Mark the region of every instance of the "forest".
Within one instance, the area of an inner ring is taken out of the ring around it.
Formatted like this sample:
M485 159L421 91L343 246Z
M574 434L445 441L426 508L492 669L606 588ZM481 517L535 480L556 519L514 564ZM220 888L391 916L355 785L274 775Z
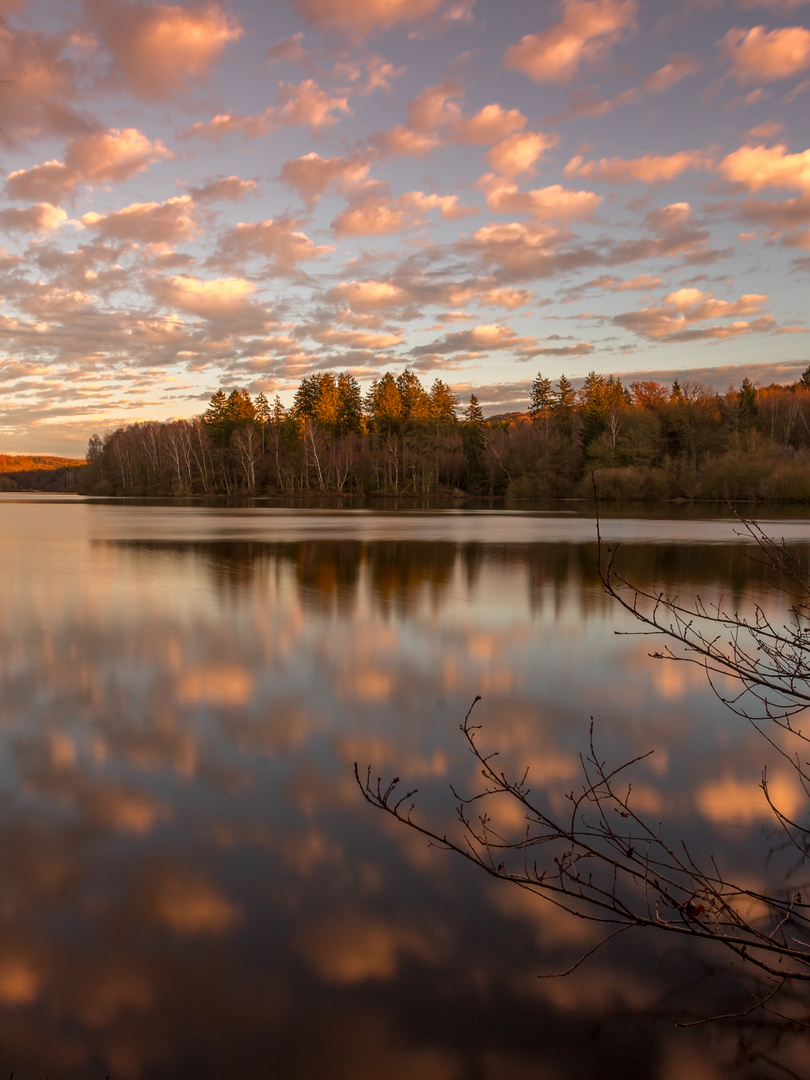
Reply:
M78 470L84 468L84 462L80 460L49 455L0 454L0 492L10 492L21 490L60 491L75 491Z
M365 397L353 375L326 371L303 378L289 408L243 389L216 390L205 412L194 419L136 423L90 437L86 465L77 475L79 493L110 496L255 495L340 495L414 497L464 495L512 498L578 498L592 493L593 482L604 499L643 499L810 501L810 366L796 383L756 388L747 378L723 395L691 378L673 382L633 381L626 388L619 378L590 373L579 390L563 375L556 383L539 373L532 383L529 411L486 419L474 393L466 404L439 378L427 390L410 369L375 380Z

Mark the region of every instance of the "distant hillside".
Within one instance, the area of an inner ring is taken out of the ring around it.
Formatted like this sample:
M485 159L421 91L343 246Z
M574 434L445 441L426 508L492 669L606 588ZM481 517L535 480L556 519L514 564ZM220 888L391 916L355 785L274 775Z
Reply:
M62 468L73 468L85 465L85 460L60 457L52 455L22 455L0 454L0 473L38 471L42 470L50 471Z
M22 455L0 454L0 491L9 492L21 490L30 490L60 492L75 491L76 485L77 470L87 464L84 460L60 457L52 455Z

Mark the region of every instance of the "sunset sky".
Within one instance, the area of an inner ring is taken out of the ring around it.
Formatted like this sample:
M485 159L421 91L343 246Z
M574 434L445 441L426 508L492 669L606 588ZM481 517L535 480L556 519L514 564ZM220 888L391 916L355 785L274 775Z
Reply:
M810 362L806 318L810 256L810 4L803 0L692 0L678 5L648 0L448 0L237 0L230 4L164 4L124 0L0 0L1 247L0 450L83 454L90 434L121 423L199 414L215 389L243 386L289 404L300 378L319 370L350 370L362 383L409 365L427 386L439 376L466 398L475 391L488 414L526 406L533 376L580 378L590 370L632 378L696 378L723 390L746 375L763 384L794 380Z

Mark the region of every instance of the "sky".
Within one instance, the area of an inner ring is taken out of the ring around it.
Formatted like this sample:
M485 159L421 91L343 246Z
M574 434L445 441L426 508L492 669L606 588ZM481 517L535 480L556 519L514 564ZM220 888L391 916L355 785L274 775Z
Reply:
M300 379L319 371L350 371L365 390L374 378L410 367L427 387L440 377L466 401L475 392L488 415L527 407L533 377L580 379L591 370L632 379L697 379L722 391L748 377L760 385L794 381L810 362L806 321L810 251L810 2L804 0L560 0L236 0L232 3L153 3L148 0L0 0L0 451L84 454L89 436L128 422L199 415L217 388L243 387L289 405Z

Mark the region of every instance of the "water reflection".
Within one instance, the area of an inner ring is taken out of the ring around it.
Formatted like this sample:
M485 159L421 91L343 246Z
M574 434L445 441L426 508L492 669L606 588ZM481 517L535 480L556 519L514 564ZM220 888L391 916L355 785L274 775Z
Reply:
M640 803L699 850L720 849L734 873L766 884L768 837L757 785L766 751L759 739L718 707L696 670L651 664L645 640L613 635L627 625L597 587L593 543L524 542L509 515L502 518L499 543L457 537L455 523L431 542L355 535L246 540L242 523L234 535L205 544L196 517L183 540L182 514L167 506L150 529L87 525L71 503L50 506L49 526L15 535L6 516L0 538L7 574L0 623L0 1069L17 1076L222 1077L571 1077L743 1076L732 1033L676 1032L666 1019L683 1007L722 1009L742 996L737 982L706 974L705 956L644 939L603 954L569 980L539 981L537 973L565 967L594 940L594 928L490 884L405 831L377 819L359 799L351 771L355 759L420 785L420 806L435 821L453 823L447 782L477 782L456 730L474 694L482 692L481 721L506 765L527 764L551 805L561 806L576 777L591 714L607 754L620 759L655 747L633 784ZM625 551L634 580L746 602L764 594L759 570L738 546L630 544ZM786 801L800 798L776 763L774 777Z

